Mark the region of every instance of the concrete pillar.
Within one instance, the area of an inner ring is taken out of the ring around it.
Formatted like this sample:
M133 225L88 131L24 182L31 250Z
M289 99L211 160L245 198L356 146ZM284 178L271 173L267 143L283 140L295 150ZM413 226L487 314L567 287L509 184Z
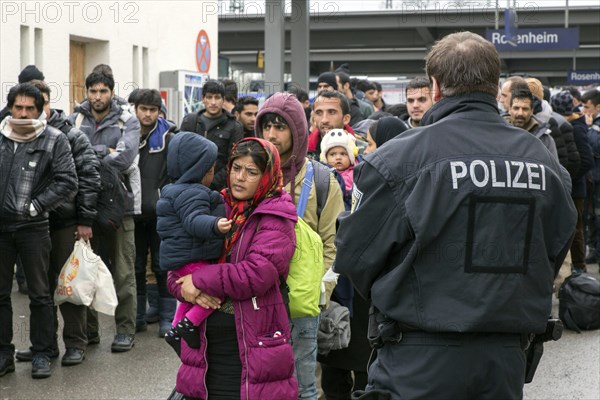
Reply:
M284 57L285 30L284 27L284 0L266 0L265 25L265 93L270 94L279 91L283 91Z
M292 81L299 85L307 91L309 91L309 71L310 39L310 2L306 0L292 0L291 7L291 65Z

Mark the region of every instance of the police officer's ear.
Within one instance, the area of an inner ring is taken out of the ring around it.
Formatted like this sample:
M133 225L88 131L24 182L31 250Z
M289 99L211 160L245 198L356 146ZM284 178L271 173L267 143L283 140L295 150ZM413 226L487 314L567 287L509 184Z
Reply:
M434 104L442 99L442 96L439 84L436 78L434 77L429 77L432 81L432 97Z

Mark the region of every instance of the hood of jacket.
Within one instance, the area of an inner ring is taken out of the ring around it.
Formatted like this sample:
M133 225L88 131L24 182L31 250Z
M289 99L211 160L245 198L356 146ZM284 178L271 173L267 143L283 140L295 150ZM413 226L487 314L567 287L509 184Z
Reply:
M286 121L291 129L293 142L292 152L292 156L281 166L284 178L284 184L293 180L296 174L303 166L307 153L308 131L306 118L304 110L301 104L293 94L278 92L265 101L256 118L255 127L256 137L262 137L262 117L267 113L274 113L283 117Z
M122 106L120 106L114 99L111 103L111 108L108 114L100 121L100 125L97 130L99 130L105 126L116 124L122 113L126 109ZM94 117L91 110L91 105L88 100L84 100L74 111L75 113L80 112L84 114L85 116L94 120ZM127 113L129 110L127 107Z
M200 183L203 177L215 163L217 158L217 146L211 141L195 133L189 132L180 132L173 137L169 143L167 158L167 173L174 183Z

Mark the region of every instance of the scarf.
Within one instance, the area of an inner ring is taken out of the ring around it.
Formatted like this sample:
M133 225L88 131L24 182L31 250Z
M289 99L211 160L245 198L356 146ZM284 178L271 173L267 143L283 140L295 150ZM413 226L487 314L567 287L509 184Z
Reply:
M369 130L371 135L376 144L378 148L388 141L406 130L406 127L402 121L395 117L384 117L379 120L376 127L375 131Z
M13 141L19 143L26 143L34 140L46 129L47 123L43 111L39 118L40 119L17 119L10 117L4 119L0 125L0 130L4 136Z
M229 159L226 178L227 188L221 191L225 201L232 209L228 218L233 221L231 230L225 235L225 250L220 262L225 262L226 258L231 252L247 219L261 202L265 199L272 197L281 193L283 185L283 178L281 170L279 154L277 148L271 143L265 140L258 138L251 137L243 139L234 146L231 154L235 154L237 146L241 143L252 140L259 142L266 153L268 157L268 161L258 186L252 199L248 200L240 200L236 199L231 195L230 184L230 173L234 158Z

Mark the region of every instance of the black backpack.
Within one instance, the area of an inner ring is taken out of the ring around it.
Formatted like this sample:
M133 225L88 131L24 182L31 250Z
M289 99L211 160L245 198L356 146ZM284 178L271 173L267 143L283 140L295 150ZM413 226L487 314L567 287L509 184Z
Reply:
M120 171L115 167L109 164L104 160L100 160L100 167L101 189L97 201L97 215L96 222L104 229L116 231L121 226L127 205L128 191L123 181L123 177Z
M559 301L559 317L568 329L574 330L579 333L583 330L592 330L600 328L600 281L591 275L584 273L568 276L561 286L558 293Z

